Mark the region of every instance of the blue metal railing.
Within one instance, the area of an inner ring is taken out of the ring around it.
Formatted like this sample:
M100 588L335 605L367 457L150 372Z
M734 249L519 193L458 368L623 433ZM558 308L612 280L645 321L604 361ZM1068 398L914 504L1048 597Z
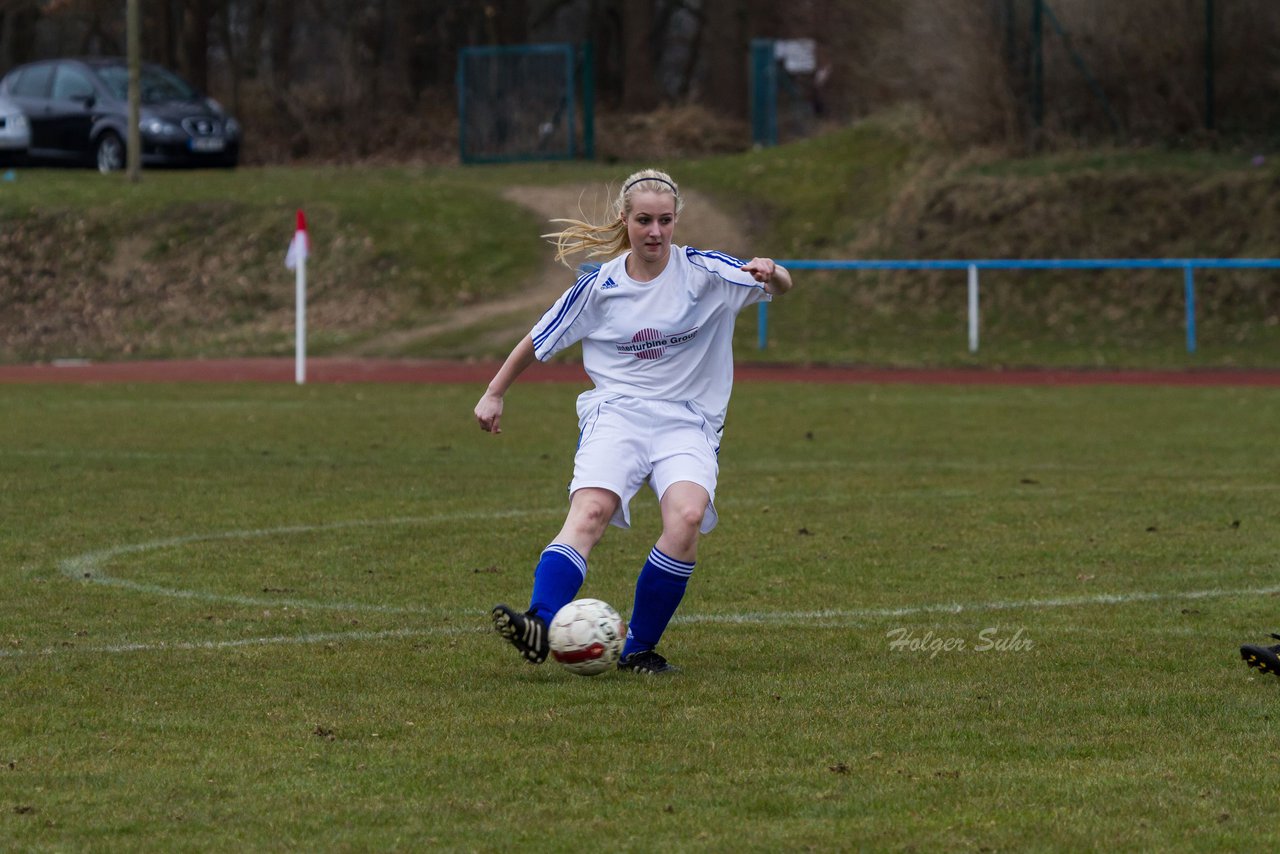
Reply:
M1166 259L1042 259L908 260L785 260L777 262L792 270L858 271L863 270L965 270L968 274L968 298L969 350L976 353L978 347L979 313L979 271L986 270L1182 269L1184 275L1184 287L1186 338L1187 351L1194 354L1196 347L1194 271L1218 269L1280 269L1280 259L1252 258L1230 259L1198 258ZM767 349L767 303L760 303L758 310L758 349Z

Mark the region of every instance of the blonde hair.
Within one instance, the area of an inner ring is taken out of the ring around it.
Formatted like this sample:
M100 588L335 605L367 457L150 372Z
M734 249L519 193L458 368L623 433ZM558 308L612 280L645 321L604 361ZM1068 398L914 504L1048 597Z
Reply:
M626 220L630 213L633 195L640 191L672 194L675 200L677 217L683 206L683 199L674 180L664 172L652 169L646 169L634 173L626 179L612 204L613 218L601 226L577 219L555 219L551 222L565 224L562 231L541 235L556 245L556 261L572 267L568 260L571 256L582 253L588 258L613 258L629 248Z

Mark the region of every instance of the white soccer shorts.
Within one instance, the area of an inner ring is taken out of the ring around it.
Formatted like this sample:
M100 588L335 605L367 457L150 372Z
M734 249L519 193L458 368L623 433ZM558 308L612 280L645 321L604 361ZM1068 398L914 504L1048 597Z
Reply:
M701 533L709 533L719 522L714 503L718 472L717 438L705 419L690 404L613 396L587 407L580 414L580 436L574 463L574 475L569 487L570 496L583 487L599 487L615 493L622 500L610 524L623 528L630 528L630 501L644 484L648 483L660 501L668 487L679 481L690 481L704 487L711 498L700 525Z

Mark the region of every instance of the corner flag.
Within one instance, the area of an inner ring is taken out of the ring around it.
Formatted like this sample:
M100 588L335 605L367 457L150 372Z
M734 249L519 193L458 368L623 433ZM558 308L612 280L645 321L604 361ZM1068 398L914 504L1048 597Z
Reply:
M288 269L295 271L296 287L295 376L296 384L305 384L306 367L306 262L309 252L309 240L304 212L298 208L296 215L296 229L285 259L285 264Z
M294 270L305 263L309 253L309 240L304 212L300 208L296 214L296 230L287 252L284 265L290 270Z

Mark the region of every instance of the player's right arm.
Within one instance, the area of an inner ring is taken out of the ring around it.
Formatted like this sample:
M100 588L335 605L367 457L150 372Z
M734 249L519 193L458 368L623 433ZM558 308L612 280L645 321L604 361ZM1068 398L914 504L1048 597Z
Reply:
M480 427L488 432L499 433L505 393L524 370L536 360L547 360L556 353L581 339L591 327L595 315L591 308L593 287L598 271L591 271L584 274L546 311L533 328L511 352L475 408L475 414Z
M491 433L501 433L500 422L503 409L503 401L505 394L524 370L536 360L532 335L526 335L513 349L490 383L475 408L474 413L481 429Z

